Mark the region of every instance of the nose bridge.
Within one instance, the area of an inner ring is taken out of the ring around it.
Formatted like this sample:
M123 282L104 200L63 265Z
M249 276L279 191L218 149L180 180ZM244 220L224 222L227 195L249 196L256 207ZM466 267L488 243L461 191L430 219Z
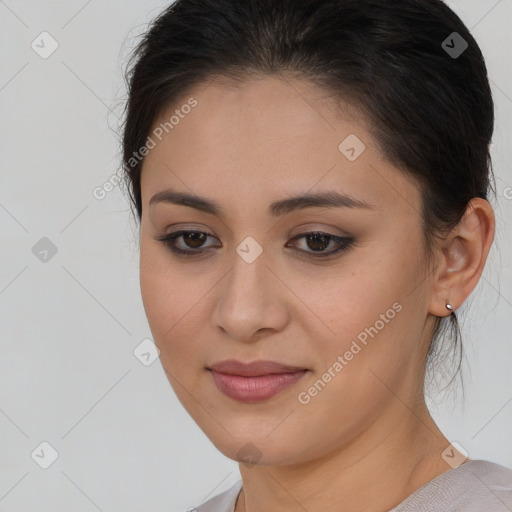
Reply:
M267 275L269 271L267 268L268 261L267 254L264 250L262 245L256 241L253 237L246 237L235 249L231 274L228 280L229 283L227 293L241 299L248 307L253 305L250 302L255 301L259 302L264 300L264 296L269 292Z
M269 263L267 254L259 243L249 237L236 246L232 267L216 299L212 319L215 327L221 327L234 338L241 339L252 339L257 331L264 329L280 330L286 321L286 308L282 302L278 287L274 281L272 272L266 267Z

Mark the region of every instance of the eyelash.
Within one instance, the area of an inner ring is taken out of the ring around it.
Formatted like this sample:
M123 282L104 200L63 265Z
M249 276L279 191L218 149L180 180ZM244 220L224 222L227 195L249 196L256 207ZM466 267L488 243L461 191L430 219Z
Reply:
M320 231L312 231L310 232L302 233L292 238L292 241L310 236L319 235L329 238L328 243L334 241L340 245L337 249L326 252L311 253L301 249L293 248L296 253L306 253L299 256L312 259L329 257L335 254L344 252L355 245L355 240L350 237L340 237ZM162 242L174 253L178 255L189 256L201 256L213 249L184 250L176 247L176 239L185 234L204 234L210 237L214 237L205 232L197 230L179 230L163 236L156 237L156 240Z

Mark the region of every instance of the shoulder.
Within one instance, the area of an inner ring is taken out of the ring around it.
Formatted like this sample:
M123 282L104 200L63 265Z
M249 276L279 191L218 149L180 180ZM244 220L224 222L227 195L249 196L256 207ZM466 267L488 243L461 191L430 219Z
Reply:
M416 491L404 501L389 512L510 512L512 508L512 469L484 460L472 460L437 477ZM239 480L229 489L211 498L204 503L189 510L189 512L233 512L237 497L242 487L242 480Z
M484 460L472 460L465 464L443 473L419 489L390 512L510 512L512 508L512 469Z
M199 506L189 509L190 512L233 512L236 500L242 487L242 480L239 480L231 487L225 491L211 498Z

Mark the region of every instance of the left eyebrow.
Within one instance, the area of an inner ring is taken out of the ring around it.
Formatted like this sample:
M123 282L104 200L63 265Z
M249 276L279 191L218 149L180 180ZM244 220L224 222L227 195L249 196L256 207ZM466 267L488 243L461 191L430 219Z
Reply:
M333 191L326 191L313 194L308 194L296 196L273 202L269 205L268 210L269 215L276 217L281 216L296 210L315 207L340 208L344 207L349 208L375 209L375 207L361 200L347 195L343 195ZM219 216L224 210L216 201L193 194L179 192L169 189L157 193L150 199L149 204L150 205L162 202L191 207L206 213Z
M348 195L343 195L333 191L329 191L312 194L300 195L271 203L269 207L269 214L277 217L293 211L306 208L317 207L339 208L343 207L350 208L360 208L374 210L373 206L361 200L352 197Z

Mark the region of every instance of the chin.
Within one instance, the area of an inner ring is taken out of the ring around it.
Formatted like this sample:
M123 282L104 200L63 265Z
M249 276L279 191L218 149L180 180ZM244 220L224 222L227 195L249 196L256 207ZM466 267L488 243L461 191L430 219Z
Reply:
M241 432L238 436L235 431L232 438L228 433L224 432L222 436L209 438L216 448L225 456L235 461L248 466L255 465L277 466L293 464L301 462L300 457L303 453L303 449L299 451L298 448L302 444L293 441L288 434L285 439L276 435L267 436L267 430L260 430L259 435L251 436Z

